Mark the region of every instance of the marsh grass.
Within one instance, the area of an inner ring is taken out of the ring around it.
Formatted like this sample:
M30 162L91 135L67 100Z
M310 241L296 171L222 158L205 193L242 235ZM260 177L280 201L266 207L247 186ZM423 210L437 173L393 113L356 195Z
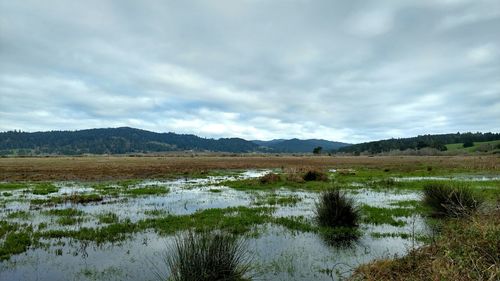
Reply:
M325 227L353 227L358 226L358 222L360 218L360 214L359 210L352 199L348 198L345 193L336 188L331 189L321 193L319 202L316 203L316 210L315 208L316 219L319 225Z
M303 176L303 180L306 181L327 181L328 179L328 175L325 173L321 171L317 170L308 170Z
M139 187L125 190L125 193L133 196L148 195L158 195L165 194L169 193L170 189L165 187L159 186L147 186L143 187Z
M32 193L36 195L45 195L56 192L60 189L54 185L50 183L37 183L32 190Z
M171 255L166 257L166 261L171 273L169 280L176 281L227 281L246 280L245 275L250 271L250 260L244 240L239 239L234 235L224 232L198 232L188 231L187 233L177 236L170 251Z
M281 177L279 174L273 173L269 173L259 178L260 183L263 184L269 184L276 183L280 181L281 181Z
M424 192L423 199L424 204L432 210L431 215L439 217L458 217L469 216L480 207L483 202L483 199L476 195L472 189L467 185L463 183L444 183L436 182L434 183L425 184L423 192Z

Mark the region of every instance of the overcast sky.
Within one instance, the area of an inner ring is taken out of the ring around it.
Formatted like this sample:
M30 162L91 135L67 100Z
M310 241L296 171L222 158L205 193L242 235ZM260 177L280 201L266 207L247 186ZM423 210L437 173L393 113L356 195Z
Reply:
M38 0L0 0L0 131L13 130L33 131L128 126L159 132L191 133L206 137L242 137L247 139L300 138L319 138L349 142L357 142L430 133L445 133L461 131L500 131L500 0L332 1L229 0L225 1L103 0L68 1Z

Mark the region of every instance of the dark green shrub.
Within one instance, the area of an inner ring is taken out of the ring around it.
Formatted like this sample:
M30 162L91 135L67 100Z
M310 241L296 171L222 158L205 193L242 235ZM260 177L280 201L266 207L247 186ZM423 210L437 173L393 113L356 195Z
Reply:
M471 141L465 141L463 144L463 146L464 148L473 147L474 145L475 144Z
M183 235L177 237L171 251L171 255L167 257L167 263L170 269L171 275L169 280L178 281L217 281L222 280L227 281L240 280L244 280L244 276L250 269L250 261L243 241L230 234L223 232L208 232L208 231L197 233L191 231Z
M303 177L304 181L327 181L328 179L328 178L327 174L321 171L313 170L309 170L309 171L305 173Z
M320 226L329 227L354 227L358 225L358 221L360 217L359 209L355 205L352 199L348 198L345 194L338 189L334 188L321 193L319 202L317 203L315 212L317 221Z
M474 194L471 188L466 185L455 183L452 185L445 183L428 183L424 187L423 203L432 210L432 215L436 216L459 217L469 215L472 213L482 204L483 200Z

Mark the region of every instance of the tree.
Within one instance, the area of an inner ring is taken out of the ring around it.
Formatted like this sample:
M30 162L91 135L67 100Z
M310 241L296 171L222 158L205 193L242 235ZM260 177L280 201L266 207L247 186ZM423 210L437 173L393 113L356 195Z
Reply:
M463 145L464 148L473 147L474 145L474 143L472 141L468 140L464 142Z
M313 149L313 154L320 154L322 150L322 147L320 146L316 147Z

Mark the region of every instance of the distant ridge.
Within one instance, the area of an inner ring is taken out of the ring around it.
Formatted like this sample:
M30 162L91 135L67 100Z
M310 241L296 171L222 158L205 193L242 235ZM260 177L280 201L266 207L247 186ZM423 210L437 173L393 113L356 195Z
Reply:
M253 141L253 142L262 146L268 147L277 152L289 152L287 153L300 152L304 153L307 152L312 152L315 147L322 147L322 151L329 151L338 149L343 147L350 146L350 144L346 143L330 141L319 139L312 139L302 140L295 138L287 140L281 139L266 141Z
M483 142L500 140L500 133L480 133L482 132L472 133L468 132L464 133L427 135L420 135L416 137L404 138L394 138L357 144L346 147L339 148L337 152L354 153L379 153L397 150L403 151L410 149L418 150L424 148L431 148L443 151L447 150L446 144L450 144L470 142L470 143L477 142Z
M127 127L118 128L105 128L68 131L58 131L36 132L31 133L14 131L0 133L0 155L33 155L45 154L66 155L101 154L151 153L173 151L206 151L240 153L251 152L287 152L294 153L311 152L315 146L322 146L324 150L334 149L346 144L321 140L301 140L249 141L239 138L222 138L218 139L202 138L192 134L158 133Z

